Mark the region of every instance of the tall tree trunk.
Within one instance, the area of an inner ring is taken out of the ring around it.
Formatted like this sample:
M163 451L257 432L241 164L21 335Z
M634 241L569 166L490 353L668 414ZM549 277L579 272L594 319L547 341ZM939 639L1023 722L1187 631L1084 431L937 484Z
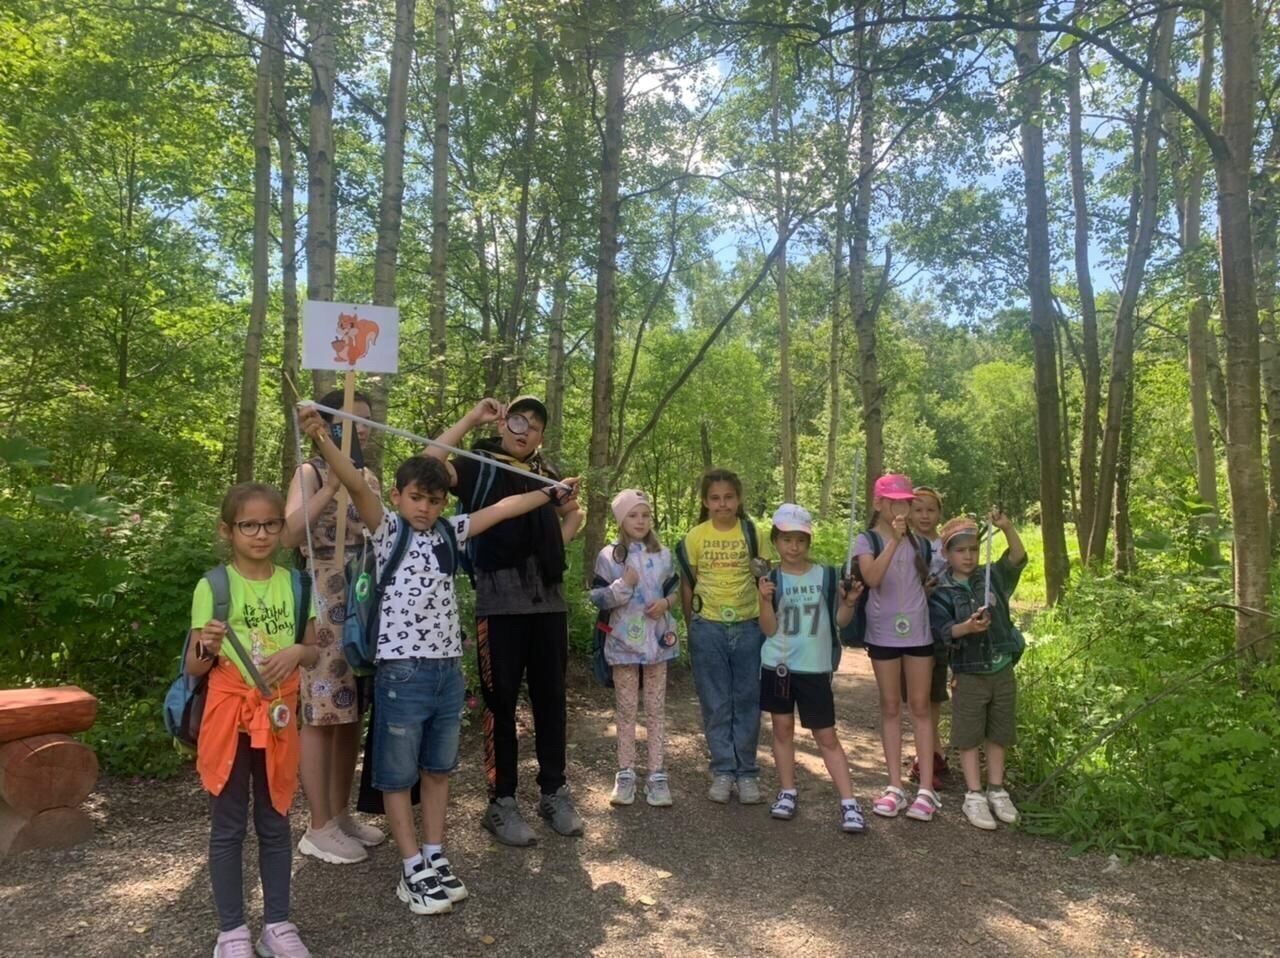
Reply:
M564 322L567 309L569 268L563 260L567 227L561 227L561 239L556 258L556 272L553 286L552 303L548 318L548 360L545 399L548 417L543 446L552 462L558 464L561 455L563 440L565 353L564 334Z
M1141 177L1138 192L1136 231L1128 252L1124 279L1116 311L1106 415L1097 483L1098 500L1090 532L1087 562L1100 567L1104 559L1109 528L1126 392L1132 375L1135 333L1134 315L1158 218L1159 165L1159 144L1165 98L1152 89L1138 165ZM1169 75L1173 29L1176 19L1176 11L1168 10L1158 15L1152 71L1161 79ZM1134 122L1144 123L1141 117Z
M775 218L779 237L783 237L775 266L776 277L779 347L779 402L781 455L784 501L795 502L796 493L795 450L793 436L793 413L794 399L790 368L790 336L788 306L787 262L788 204L784 182L782 164L783 147L779 124L781 101L779 69L779 47L777 41L772 45L770 60L771 115L771 149L773 156Z
M1089 256L1089 220L1083 158L1082 110L1080 88L1081 65L1080 45L1071 46L1068 55L1068 91L1069 159L1073 200L1075 269L1080 302L1082 326L1083 388L1079 461L1079 506L1075 518L1076 534L1081 557L1085 556L1096 503L1097 459L1099 412L1101 403L1100 360L1095 296L1092 283ZM1078 10L1082 0L1077 0Z
M828 363L829 411L825 465L820 494L820 515L824 518L831 518L831 503L834 479L837 469L837 455L841 416L842 304L844 300L845 276L844 246L846 225L844 192L840 189L835 210L835 226L832 247L833 269L833 293L829 309L831 326Z
M1267 459L1268 463L1270 546L1273 555L1280 553L1280 343L1277 339L1276 317L1277 269L1277 230L1280 223L1280 128L1273 127L1271 138L1253 193L1256 274L1260 332L1260 359L1267 423Z
M1215 157L1217 185L1223 319L1226 343L1227 461L1232 511L1236 642L1248 661L1270 658L1273 641L1267 637L1273 626L1269 618L1269 543L1260 428L1259 333L1249 203L1255 79L1254 30L1250 0L1223 0L1221 18L1223 49L1222 130L1224 146Z
M1130 518L1129 495L1133 441L1133 426L1134 378L1130 377L1127 386L1115 478L1115 510L1114 515L1115 537L1113 564L1114 571L1121 576L1136 572L1136 555Z
M1199 143L1194 143L1184 167L1187 171L1185 181L1175 173L1173 180L1179 192L1180 224L1180 245L1184 263L1184 280L1190 301L1188 317L1188 374L1198 497L1211 509L1203 516L1206 558L1216 561L1220 555L1217 540L1218 517L1217 458L1211 425L1208 380L1209 305L1206 295L1206 278L1198 252L1201 248L1201 197L1205 168L1204 149ZM1211 110L1214 65L1215 31L1213 16L1205 13L1202 22L1202 44L1197 93L1197 109L1207 116Z
M252 298L242 371L235 464L237 483L250 481L254 474L257 404L260 377L261 345L265 325L269 288L271 197L271 95L273 48L278 45L275 33L276 20L268 9L264 22L256 75L253 143L254 147L254 210Z
M518 378L518 337L528 298L530 246L529 237L529 213L533 163L540 107L541 67L535 64L532 68L531 89L526 108L520 154L519 194L516 219L516 236L514 250L514 277L510 302L502 320L502 354L497 358L498 366L497 381L503 384L506 395L514 395Z
M309 115L307 226L306 235L307 277L307 299L332 302L334 294L334 145L332 112L336 62L335 27L331 0L316 0L308 9L307 29L312 79ZM314 370L313 380L316 393L320 394L332 388L337 378L332 371Z
M1039 67L1038 33L1028 30L1017 33L1016 51L1023 110L1020 127L1025 196L1028 255L1028 282L1031 306L1031 330L1037 410L1037 434L1041 520L1047 600L1052 605L1062 596L1069 570L1063 519L1059 410L1053 326L1054 314L1051 291L1048 207L1044 176L1043 130L1040 124L1042 94ZM1039 12L1033 7L1021 15L1033 21Z
M373 298L376 305L394 306L396 302L396 282L401 235L406 119L407 88L414 48L416 0L396 0L395 32L390 55L390 67L384 133L383 175L379 209L375 258ZM386 374L373 378L369 385L372 419L386 423L389 378ZM376 430L370 435L365 454L370 469L381 477L383 445L382 436Z
M446 360L447 333L446 320L446 288L449 212L448 195L450 79L450 0L434 0L434 98L432 176L431 289L430 298L430 379L432 386L427 418L429 427L433 431L443 425L446 402L447 373Z
M875 157L874 150L875 125L874 92L870 67L872 47L877 41L878 32L867 29L865 8L860 4L855 10L855 21L858 63L856 86L859 115L858 178L854 195L849 258L850 307L854 321L859 353L859 376L866 457L864 481L865 501L869 511L874 483L883 470L882 400L883 390L879 379L876 337L876 312L870 308L866 281L867 277L870 218Z
M1062 464L1066 482L1067 501L1070 505L1072 514L1078 516L1079 508L1078 489L1072 466L1072 444L1070 428L1071 417L1068 402L1068 381L1063 329L1066 322L1065 317L1058 315L1054 327L1056 357L1058 366L1058 387L1060 396L1061 446L1063 455Z
M281 487L287 489L297 466L297 440L294 421L294 413L299 396L294 387L301 387L297 274L297 246L294 192L296 185L295 153L285 85L285 56L274 56L272 67L272 100L281 181L280 204L281 287L282 293L282 374L281 395L285 434L281 452ZM281 38L285 36L284 15L277 9L274 14L278 20L274 36Z
M624 101L626 50L622 25L629 20L630 2L620 4L619 21L608 41L612 49L608 50L600 181L601 186L592 390L592 409L593 421L588 453L588 474L591 478L584 555L594 556L604 544L610 489L610 438L613 415L613 366L616 316L616 288L620 171ZM591 579L590 563L584 563L586 581Z

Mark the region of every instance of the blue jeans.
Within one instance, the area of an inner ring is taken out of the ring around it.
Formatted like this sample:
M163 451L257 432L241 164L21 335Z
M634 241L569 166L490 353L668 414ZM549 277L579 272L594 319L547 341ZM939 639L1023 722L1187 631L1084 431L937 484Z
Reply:
M757 756L760 721L760 657L764 638L756 619L730 623L710 621L695 615L690 625L689 645L696 690L700 701L705 736L711 754L710 767L713 774L746 777L759 776Z
M373 786L380 791L398 791L408 789L419 780L419 772L446 773L454 770L458 762L461 715L466 694L460 656L443 659L423 658L379 661L375 675L375 711L373 735Z

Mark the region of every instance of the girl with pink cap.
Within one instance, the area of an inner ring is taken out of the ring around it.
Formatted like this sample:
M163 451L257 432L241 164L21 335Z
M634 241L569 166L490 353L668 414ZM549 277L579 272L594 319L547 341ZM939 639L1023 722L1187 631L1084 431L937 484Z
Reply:
M679 653L672 614L679 580L674 573L671 554L656 538L649 498L639 489L624 489L612 500L612 510L620 532L616 543L603 548L596 558L591 600L597 607L608 612L608 620L599 624L605 633L604 654L615 687L618 770L610 800L613 805L632 805L636 794L635 738L641 669L643 673L648 754L647 803L652 806L671 806L672 800L664 761L666 664Z
M875 814L894 818L905 809L908 818L929 822L941 805L934 787L932 762L921 763L920 786L913 802L908 804L902 781L902 739L901 716L902 685L905 677L906 699L915 732L917 755L933 755L934 744L930 713L930 691L934 657L925 586L929 573L928 545L912 532L909 521L914 494L911 480L903 474L884 474L875 483L872 521L867 531L859 535L853 548L859 574L868 589L866 643L879 689L882 740L890 783L872 806Z

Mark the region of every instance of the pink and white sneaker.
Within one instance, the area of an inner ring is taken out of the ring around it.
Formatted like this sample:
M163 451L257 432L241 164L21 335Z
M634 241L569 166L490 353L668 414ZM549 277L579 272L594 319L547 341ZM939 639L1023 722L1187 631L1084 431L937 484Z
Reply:
M262 958L310 958L311 954L301 940L296 926L289 921L266 925L263 932L256 945L256 954Z

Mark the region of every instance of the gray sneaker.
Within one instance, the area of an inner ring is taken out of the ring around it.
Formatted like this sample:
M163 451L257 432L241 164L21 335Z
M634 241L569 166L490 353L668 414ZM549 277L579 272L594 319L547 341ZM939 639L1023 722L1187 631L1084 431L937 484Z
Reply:
M482 826L494 835L499 842L512 846L523 847L536 843L537 837L524 820L514 797L501 797L490 802L482 819Z
M667 773L660 771L651 773L648 777L646 785L646 798L648 805L656 807L667 807L672 805L672 798Z
M539 801L538 812L541 817L547 820L556 832L565 836L582 836L584 831L584 823L576 811L567 785L563 785L552 795L542 795Z
M725 774L716 774L708 792L708 797L711 801L722 804L727 804L730 799L734 782L733 776Z
M759 786L758 776L749 776L738 779L738 799L740 804L751 805L762 803L763 799Z

